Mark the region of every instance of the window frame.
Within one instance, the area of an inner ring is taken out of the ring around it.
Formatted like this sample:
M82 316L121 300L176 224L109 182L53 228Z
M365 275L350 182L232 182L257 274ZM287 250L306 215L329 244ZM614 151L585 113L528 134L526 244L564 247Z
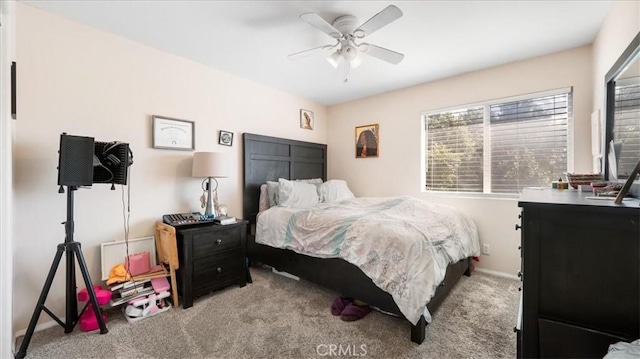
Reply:
M421 193L437 196L468 198L491 198L504 199L517 198L521 195L518 193L491 193L491 155L490 108L492 105L525 100L541 97L553 96L564 94L571 94L571 99L567 105L568 109L567 128L567 172L571 172L574 166L573 145L574 141L573 134L574 119L573 108L573 86L569 86L555 89L518 95L502 98L476 102L424 111L420 114L421 137ZM427 139L426 132L428 117L446 112L458 111L465 108L471 108L474 107L484 107L483 130L483 192L434 191L426 189L426 180L427 160L426 156L427 148Z

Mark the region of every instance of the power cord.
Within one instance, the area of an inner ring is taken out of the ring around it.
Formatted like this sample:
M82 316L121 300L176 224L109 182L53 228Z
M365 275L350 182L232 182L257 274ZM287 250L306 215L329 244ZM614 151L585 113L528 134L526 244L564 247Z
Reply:
M125 260L125 265L126 275L130 278L133 284L133 288L135 289L137 285L135 280L129 269L130 268L129 261L129 241L130 221L130 217L131 209L130 211L131 195L131 185L122 185L122 194L123 216L124 235L126 255ZM127 196L125 201L125 194L124 187L128 188L127 189ZM130 176L130 169L126 169L129 173Z

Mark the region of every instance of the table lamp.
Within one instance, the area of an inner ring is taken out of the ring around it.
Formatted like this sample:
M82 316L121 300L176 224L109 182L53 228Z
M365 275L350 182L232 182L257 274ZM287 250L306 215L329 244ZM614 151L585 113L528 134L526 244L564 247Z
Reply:
M218 183L216 178L221 178L228 177L227 164L226 156L222 153L212 152L195 152L193 158L192 177L207 177L202 181L203 191L207 191L207 196L205 216L216 216L212 208L217 207L217 193ZM216 192L214 203L212 203L212 192ZM212 187L212 179L215 183L215 187ZM205 181L208 181L205 189Z

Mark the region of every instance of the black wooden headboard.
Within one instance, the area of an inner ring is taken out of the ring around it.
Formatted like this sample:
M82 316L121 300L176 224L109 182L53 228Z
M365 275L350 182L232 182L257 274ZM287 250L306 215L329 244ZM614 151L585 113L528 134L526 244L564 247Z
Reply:
M327 146L323 144L313 143L259 135L244 133L243 138L244 187L243 200L243 218L249 220L251 224L255 223L259 207L260 186L268 181L276 181L280 178L291 179L300 179L321 178L326 182L327 172Z

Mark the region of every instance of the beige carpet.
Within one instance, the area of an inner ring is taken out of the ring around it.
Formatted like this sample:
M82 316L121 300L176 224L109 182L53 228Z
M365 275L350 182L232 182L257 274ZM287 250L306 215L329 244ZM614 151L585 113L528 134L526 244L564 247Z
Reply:
M27 350L27 358L310 358L333 357L409 358L515 358L516 342L513 330L518 308L520 282L476 272L470 277L463 277L433 317L433 322L427 326L425 342L420 346L410 341L410 327L407 321L374 311L363 319L355 322L344 322L330 314L330 304L337 294L307 282L298 282L272 273L266 269L252 268L253 283L243 288L231 287L197 299L190 309L173 309L133 324L128 324L120 312L115 309L107 312L109 333L100 336L99 331L84 333L77 328L67 336L59 326L35 333ZM17 340L16 349L20 346L21 338Z

